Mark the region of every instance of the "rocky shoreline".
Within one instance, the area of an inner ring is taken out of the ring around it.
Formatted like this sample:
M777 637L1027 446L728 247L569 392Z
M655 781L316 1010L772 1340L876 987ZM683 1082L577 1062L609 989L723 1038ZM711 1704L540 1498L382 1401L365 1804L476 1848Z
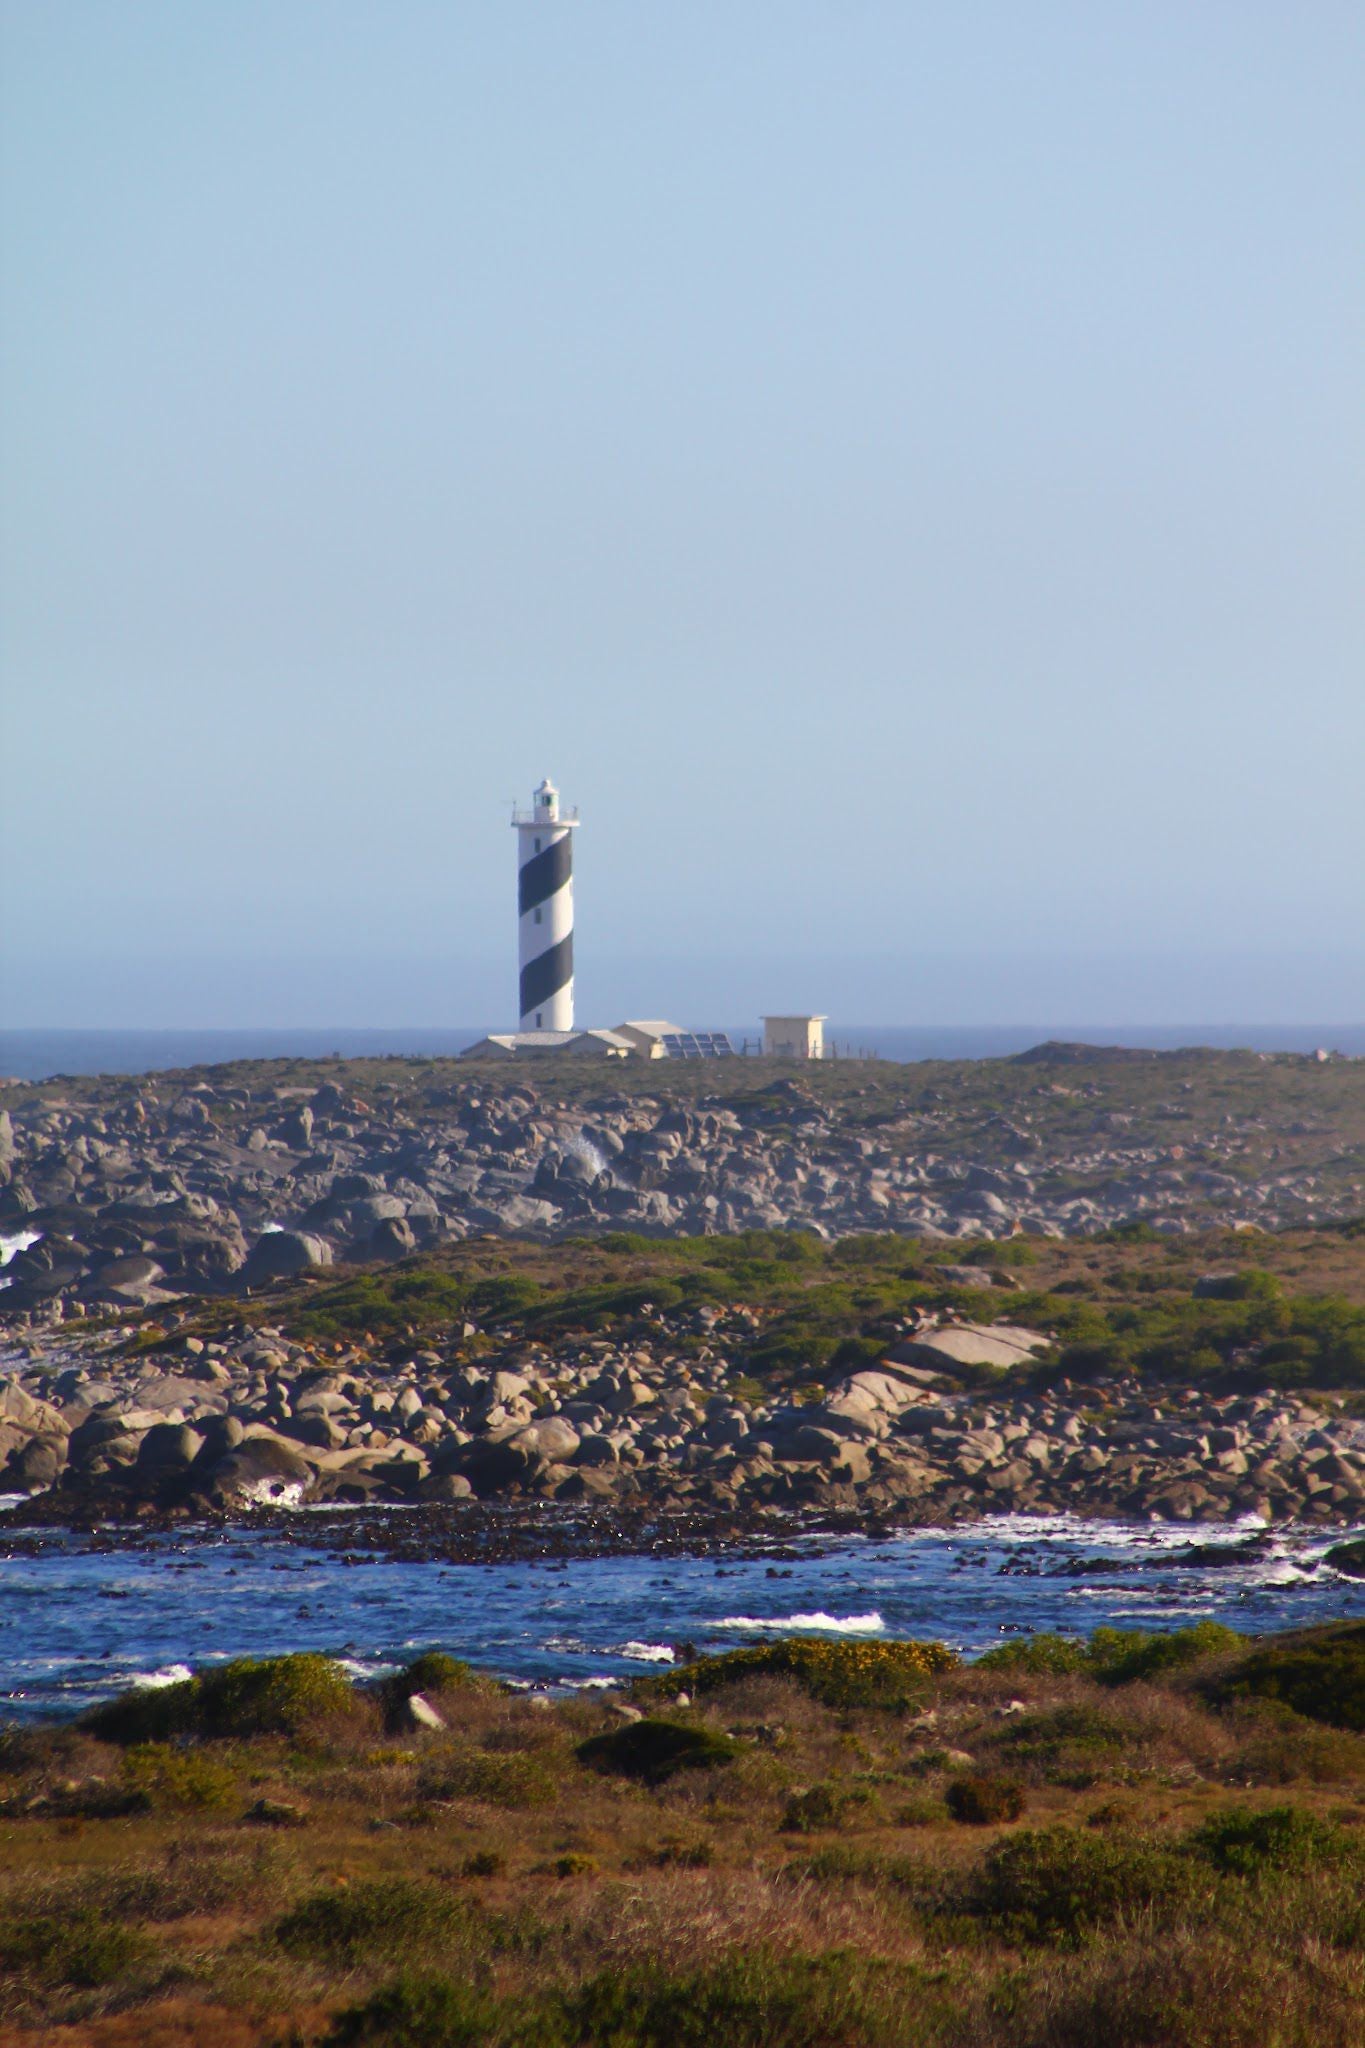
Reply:
M543 1504L636 1516L810 1514L941 1522L1003 1512L1062 1512L1196 1523L1245 1517L1347 1524L1365 1519L1365 1423L1339 1404L1262 1391L1215 1399L1190 1389L1157 1397L1132 1381L1094 1387L962 1386L962 1371L1027 1356L1044 1341L1028 1330L923 1313L876 1366L831 1380L819 1398L737 1397L730 1349L748 1330L750 1311L703 1308L657 1314L657 1336L624 1346L603 1338L513 1344L470 1360L471 1324L397 1359L344 1349L329 1356L267 1324L244 1324L213 1339L154 1328L140 1339L118 1326L50 1344L30 1333L24 1351L9 1350L0 1387L0 1486L42 1499L41 1518L185 1517L306 1503Z

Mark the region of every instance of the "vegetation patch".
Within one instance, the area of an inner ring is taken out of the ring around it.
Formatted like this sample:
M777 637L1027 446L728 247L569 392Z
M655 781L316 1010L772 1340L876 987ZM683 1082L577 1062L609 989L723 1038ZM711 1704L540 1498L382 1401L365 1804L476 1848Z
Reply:
M430 1884L395 1877L315 1892L285 1915L273 1927L273 1940L291 1956L348 1969L377 1957L397 1959L453 1937L467 1920L468 1910L457 1897Z
M180 1736L245 1738L269 1734L300 1736L328 1721L354 1714L358 1703L353 1688L338 1664L312 1652L259 1660L241 1657L172 1685L133 1690L91 1711L84 1725L101 1739L122 1744L164 1743Z
M424 1800L441 1802L466 1799L515 1810L527 1810L551 1804L555 1796L555 1782L549 1771L535 1757L517 1753L495 1753L484 1749L469 1747L442 1750L428 1762L419 1780L419 1794Z
M969 1909L999 1924L1016 1939L1074 1941L1093 1929L1115 1922L1178 1916L1211 1891L1212 1877L1163 1841L1144 1835L1055 1827L1018 1833L993 1849L968 1887Z
M578 1759L589 1768L639 1779L648 1784L660 1784L683 1770L705 1769L729 1765L743 1752L743 1745L732 1737L707 1727L659 1717L643 1719L585 1740L577 1749Z
M881 1707L902 1710L933 1676L960 1667L960 1658L940 1642L899 1640L869 1642L827 1641L798 1637L705 1657L670 1672L666 1680L646 1681L643 1689L685 1690L694 1696L709 1694L743 1679L758 1675L785 1677L796 1682L812 1699L833 1708Z
M1164 1631L1128 1631L1099 1627L1088 1640L1043 1633L997 1646L977 1660L979 1668L1044 1676L1084 1675L1106 1685L1116 1686L1142 1681L1151 1682L1212 1657L1225 1655L1245 1647L1248 1639L1220 1623L1204 1621L1187 1628Z
M1021 1817L1027 1804L1025 1789L1016 1779L995 1774L971 1773L953 1779L944 1794L948 1814L956 1821L971 1825L995 1825L1011 1822Z
M1365 1623L1352 1623L1314 1634L1310 1639L1268 1643L1256 1650L1229 1675L1221 1689L1225 1697L1257 1697L1279 1701L1308 1718L1359 1733L1365 1732Z
M1365 1871L1365 1852L1338 1826L1310 1812L1290 1805L1260 1810L1231 1807L1211 1816L1189 1836L1189 1843L1219 1871L1247 1877L1356 1863Z
M0 1973L31 1975L49 1983L88 1990L111 1983L147 1958L151 1945L139 1931L91 1911L78 1911L71 1914L54 1914L0 1923Z

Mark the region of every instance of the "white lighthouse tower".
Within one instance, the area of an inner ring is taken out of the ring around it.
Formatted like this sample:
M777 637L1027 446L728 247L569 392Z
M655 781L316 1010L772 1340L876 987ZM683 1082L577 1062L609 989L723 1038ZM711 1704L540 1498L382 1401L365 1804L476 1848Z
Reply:
M579 823L576 809L561 816L558 789L546 778L534 792L531 811L514 810L512 823L518 834L519 907L520 1029L524 1032L550 1031L565 1032L573 1030L573 938L572 833Z

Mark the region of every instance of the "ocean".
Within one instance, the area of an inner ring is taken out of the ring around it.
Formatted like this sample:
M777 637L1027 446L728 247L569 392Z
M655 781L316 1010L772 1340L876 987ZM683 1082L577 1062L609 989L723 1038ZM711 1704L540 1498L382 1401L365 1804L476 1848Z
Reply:
M450 1651L525 1687L588 1688L668 1666L686 1645L708 1652L787 1635L937 1638L969 1656L1030 1630L1086 1635L1099 1625L1158 1630L1213 1618L1250 1633L1365 1615L1365 1585L1324 1563L1325 1552L1357 1531L1266 1529L1255 1522L1214 1530L1005 1515L950 1530L921 1530L885 1537L787 1539L764 1555L619 1556L511 1563L448 1564L367 1551L362 1535L342 1551L308 1543L304 1509L297 1542L249 1528L188 1530L115 1548L110 1537L13 1530L0 1537L0 1721L68 1715L133 1684L167 1682L208 1661L312 1648L342 1658L356 1677L375 1675L429 1647Z
M59 1075L132 1074L241 1060L293 1057L455 1056L491 1030L507 1025L362 1029L323 1026L315 1029L0 1030L0 1076L36 1081ZM1165 1050L1196 1046L1306 1053L1321 1049L1365 1057L1365 1025L1254 1026L1197 1024L1102 1028L1057 1022L1003 1026L885 1026L834 1021L827 1026L827 1040L842 1055L872 1055L894 1061L1007 1058L1049 1039ZM758 1045L759 1026L728 1026L735 1048Z

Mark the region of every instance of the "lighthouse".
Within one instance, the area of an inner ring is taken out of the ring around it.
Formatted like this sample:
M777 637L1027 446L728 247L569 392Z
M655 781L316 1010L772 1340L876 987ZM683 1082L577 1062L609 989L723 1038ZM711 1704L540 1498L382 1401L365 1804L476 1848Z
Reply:
M568 1032L573 1030L573 936L572 833L579 823L576 810L561 816L558 791L547 777L533 793L531 811L513 810L512 824L518 835L520 1020L521 1032Z

